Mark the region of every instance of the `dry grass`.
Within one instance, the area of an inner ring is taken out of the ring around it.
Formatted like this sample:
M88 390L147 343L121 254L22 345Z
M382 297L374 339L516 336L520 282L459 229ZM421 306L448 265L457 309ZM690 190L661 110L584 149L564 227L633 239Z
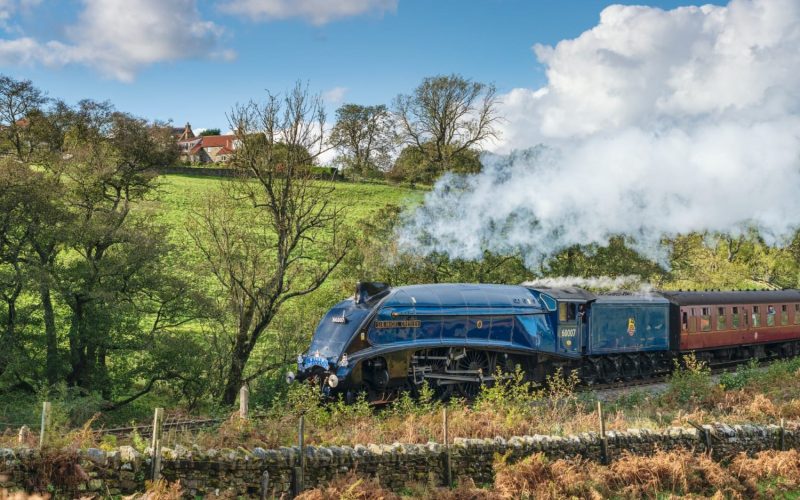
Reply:
M497 458L495 468L495 480L491 488L478 488L471 480L461 480L456 488L446 488L434 485L416 484L408 485L401 493L394 493L383 488L376 480L363 478L352 473L338 478L327 487L306 491L299 498L309 500L414 498L456 500L498 500L523 498L542 500L553 500L567 498L589 499L620 498L624 499L655 498L727 499L793 497L800 492L800 452L765 452L751 458L741 455L728 468L704 456L683 451L659 452L649 457L626 455L608 466L584 461L549 460L540 453L510 465L503 456Z
M739 455L733 462L730 467L737 476L748 489L752 496L759 496L765 498L777 497L784 493L797 492L800 487L800 453L796 450L788 451L764 451L751 458L743 454Z
M397 494L385 489L374 479L360 477L350 472L349 474L338 477L325 487L305 491L295 498L299 500L394 500L401 498Z
M551 462L542 454L538 454L511 465L506 464L504 460L499 460L496 465L495 491L500 498L520 498L557 499L574 497L583 498L603 498L592 478L596 470L596 465L586 462L570 462L562 460Z
M737 479L726 469L705 455L695 455L687 450L667 452L660 451L652 456L638 456L627 453L604 470L602 476L605 487L627 498L656 498L661 492L669 492L677 494L695 494L712 495L720 492L728 498L739 498L744 489Z

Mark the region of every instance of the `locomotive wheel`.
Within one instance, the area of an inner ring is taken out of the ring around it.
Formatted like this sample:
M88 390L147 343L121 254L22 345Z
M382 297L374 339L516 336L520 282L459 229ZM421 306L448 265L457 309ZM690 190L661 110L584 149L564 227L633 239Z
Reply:
M435 384L430 384L434 389L436 396L441 399L445 400L449 399L453 391L453 386L449 384L443 385ZM431 359L426 362L427 366L430 366L432 373L444 374L447 367L447 362L443 359ZM447 354L445 350L440 351L431 351L431 355L443 357Z
M600 378L603 383L612 383L620 377L620 360L614 356L602 357L599 361L600 373Z
M640 375L644 378L648 378L654 375L656 362L648 355L646 354L640 358L639 367L640 371Z
M456 364L456 368L460 370L480 370L484 376L489 376L493 374L494 363L489 354L483 351L467 350L464 357L459 359ZM473 399L480 393L482 383L474 382L462 382L456 385L459 392L464 398Z
M593 385L599 383L602 378L601 360L592 358L587 358L584 362L582 369L581 378L586 385Z
M639 373L639 364L638 360L635 355L623 355L619 362L620 373L623 380L628 381L632 380L638 377Z

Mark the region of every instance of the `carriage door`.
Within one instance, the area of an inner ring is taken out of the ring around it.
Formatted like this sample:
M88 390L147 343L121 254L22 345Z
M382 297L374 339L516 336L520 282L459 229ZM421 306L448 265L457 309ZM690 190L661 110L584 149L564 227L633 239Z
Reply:
M558 326L558 343L557 352L569 355L576 355L580 353L581 333L583 318L583 308L578 307L584 305L573 302L559 302L558 317L559 321Z

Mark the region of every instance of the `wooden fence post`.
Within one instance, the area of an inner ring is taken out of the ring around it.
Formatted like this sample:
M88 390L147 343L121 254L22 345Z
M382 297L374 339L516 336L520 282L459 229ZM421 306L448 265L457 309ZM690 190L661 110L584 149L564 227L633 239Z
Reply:
M452 479L451 458L449 444L449 440L448 423L449 425L447 408L446 405L443 409L443 438L445 450L445 474L446 484L449 488L452 484Z
M43 447L46 441L46 437L47 429L50 423L51 403L49 402L44 402L42 408L41 423L39 439L39 448Z
M246 384L240 388L239 399L239 412L240 418L245 419L247 418L249 409L249 389Z
M268 491L269 487L269 470L264 470L261 477L260 486L261 490L260 497L261 500L267 500Z
M161 443L164 408L156 408L154 412L151 447L152 451L152 479L154 482L160 480L161 470Z
M602 401L597 401L597 407L599 422L601 445L601 463L606 466L609 462L608 450L608 446L605 427L605 417L602 408Z
M298 429L298 441L300 453L299 462L299 467L295 467L295 496L299 495L304 489L305 456L304 449L305 448L304 441L304 414L301 414L300 417Z

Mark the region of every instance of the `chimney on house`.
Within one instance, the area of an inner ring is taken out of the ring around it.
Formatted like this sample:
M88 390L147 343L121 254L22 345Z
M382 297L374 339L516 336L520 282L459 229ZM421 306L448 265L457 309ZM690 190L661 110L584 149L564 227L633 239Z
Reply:
M181 137L181 140L186 140L191 139L195 137L195 135L192 130L191 126L189 122L187 122L184 129L183 133Z

